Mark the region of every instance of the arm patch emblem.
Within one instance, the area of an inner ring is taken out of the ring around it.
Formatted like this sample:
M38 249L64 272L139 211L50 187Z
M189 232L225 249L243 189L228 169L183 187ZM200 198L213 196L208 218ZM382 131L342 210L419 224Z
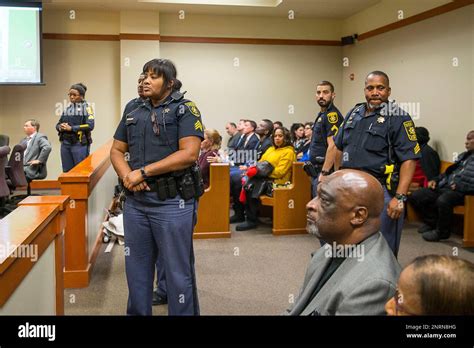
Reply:
M409 140L413 141L417 141L417 139L415 129L413 122L414 121L405 121L403 124L407 134Z
M200 117L201 115L199 110L195 104L194 102L187 102L185 104L193 115L197 117Z

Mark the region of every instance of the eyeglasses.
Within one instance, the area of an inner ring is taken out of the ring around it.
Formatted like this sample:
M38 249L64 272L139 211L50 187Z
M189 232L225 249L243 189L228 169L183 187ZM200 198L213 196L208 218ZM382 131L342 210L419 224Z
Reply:
M155 111L153 111L151 115L151 119L153 127L153 131L155 135L159 135L159 126L157 120L157 115Z
M397 316L400 313L402 313L413 316L417 316L418 315L406 310L403 305L404 299L403 301L403 296L404 295L400 294L398 287L395 292L395 294L393 298L395 302L395 312Z

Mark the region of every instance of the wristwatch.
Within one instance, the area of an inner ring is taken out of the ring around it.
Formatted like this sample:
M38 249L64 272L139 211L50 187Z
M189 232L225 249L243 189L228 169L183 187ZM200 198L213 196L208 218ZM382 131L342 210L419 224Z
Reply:
M398 193L396 193L395 198L400 201L405 202L407 201L407 195Z
M144 167L141 167L140 170L141 174L143 178L143 179L147 179L148 177L146 174Z

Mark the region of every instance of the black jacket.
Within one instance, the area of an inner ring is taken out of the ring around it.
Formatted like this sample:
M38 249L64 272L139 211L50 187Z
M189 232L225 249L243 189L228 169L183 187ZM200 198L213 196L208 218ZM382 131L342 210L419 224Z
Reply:
M426 176L429 181L434 180L440 173L440 166L441 162L438 154L429 144L421 145L421 152L422 156L420 160L420 164L422 169Z
M454 164L447 168L446 172L438 177L437 183L440 188L448 184L448 179L449 175L459 168L462 170L456 175L454 179L454 183L456 186L456 191L466 194L474 194L474 152L463 152L458 156L458 160Z

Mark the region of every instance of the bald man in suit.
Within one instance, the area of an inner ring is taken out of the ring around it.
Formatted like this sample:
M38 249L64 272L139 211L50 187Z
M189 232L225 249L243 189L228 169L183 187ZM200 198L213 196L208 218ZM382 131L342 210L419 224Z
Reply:
M39 122L33 119L25 121L24 130L26 137L21 141L27 145L24 155L24 169L27 180L30 181L37 179L44 179L47 175L46 163L52 148L48 140L46 135L38 132L39 128Z
M318 196L307 204L308 216L307 231L328 243L315 252L308 267L300 295L286 314L293 315L385 315L384 305L395 293L396 285L400 272L400 267L385 239L379 231L380 225L380 217L384 204L382 187L374 177L364 172L355 170L340 170L325 178L318 186Z

